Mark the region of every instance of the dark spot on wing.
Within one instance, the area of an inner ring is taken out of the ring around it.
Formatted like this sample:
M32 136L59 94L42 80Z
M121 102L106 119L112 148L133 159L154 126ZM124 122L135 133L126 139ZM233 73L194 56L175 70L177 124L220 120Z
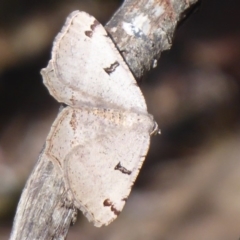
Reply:
M101 24L95 19L93 23L90 27L92 30L93 32L96 27L97 26Z
M104 206L111 206L112 204L112 203L109 199L105 199L103 203Z
M85 31L85 35L90 38L91 38L96 27L96 25L97 27L100 23L96 20L95 19L92 25L90 25L90 29L92 30Z
M128 170L124 167L122 166L120 162L115 166L114 170L118 170L124 174L127 174L129 175L133 172L129 170Z
M113 71L114 72L119 65L118 61L116 61L109 66L111 67L104 68L105 72L110 75Z
M78 123L77 125L77 120L75 111L73 111L72 114L70 122L71 128L72 126L73 131L76 131L77 127Z
M115 215L119 215L120 213L119 209L118 211L114 206L111 206L111 211L114 212Z
M103 203L104 206L107 207L112 207L110 208L112 212L116 215L119 215L120 213L120 211L115 208L111 200L109 199L105 199Z
M92 37L93 33L92 31L85 31L85 35L90 38Z

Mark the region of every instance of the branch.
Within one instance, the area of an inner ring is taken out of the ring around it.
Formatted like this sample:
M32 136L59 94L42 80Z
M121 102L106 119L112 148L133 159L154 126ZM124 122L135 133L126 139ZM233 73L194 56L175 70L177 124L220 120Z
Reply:
M151 1L147 0L141 0L137 1L127 0L124 3L114 15L111 20L107 23L106 28L130 68L137 79L141 78L147 71L156 66L156 63L159 58L162 51L170 49L174 32L179 21L183 19L189 7L197 3L198 0L155 0Z
M171 0L154 1L144 0L127 0L116 13L106 26L107 30L123 55L135 76L139 78L146 72L154 66L162 51L170 48L173 34L178 21L183 18L185 10L192 4L197 2L197 0ZM44 153L44 149L38 161L24 188L18 207L15 218L11 238L12 240L19 239L65 239L71 222L74 222L76 215L76 211L72 203L67 201L67 195L62 172L57 169L57 165L53 165L51 161Z

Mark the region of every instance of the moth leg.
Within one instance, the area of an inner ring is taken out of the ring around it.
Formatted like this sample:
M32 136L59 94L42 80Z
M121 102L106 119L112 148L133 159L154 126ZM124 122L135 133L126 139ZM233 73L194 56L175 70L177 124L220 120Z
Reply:
M151 131L150 136L154 135L161 134L161 131L158 126L157 122L154 121L154 124L152 132Z

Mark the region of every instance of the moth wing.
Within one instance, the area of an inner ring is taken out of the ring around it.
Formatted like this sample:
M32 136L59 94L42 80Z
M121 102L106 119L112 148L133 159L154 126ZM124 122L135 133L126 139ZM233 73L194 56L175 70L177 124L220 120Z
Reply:
M116 134L112 131L99 136L93 140L85 143L76 147L68 154L65 163L66 177L70 189L74 197L74 203L95 226L99 227L103 225L107 225L117 218L124 206L147 153L149 146L149 132L140 133L139 131L132 130L130 133L128 128L119 127Z
M86 105L86 106L116 108L121 109L138 109L145 113L146 109L146 104L143 96L135 80L128 67L104 28L95 18L84 12L74 11L68 17L65 24L60 32L55 39L52 51L52 58L46 68L41 71L45 84L51 93L58 101L74 107ZM52 72L54 72L54 78Z
M154 123L150 115L146 115L134 113L105 109L89 109L85 108L77 109L67 107L62 110L53 124L50 132L47 138L45 151L48 156L62 168L67 189L69 189L73 197L74 205L84 213L89 221L93 222L95 226L107 225L115 219L122 210L147 153L149 147L150 135L154 127Z
M114 110L90 109L73 109L67 106L58 116L53 125L50 133L47 139L46 152L53 161L57 161L63 170L65 182L73 197L74 205L81 210L94 225L99 227L103 225L107 225L115 219L122 210L147 153L149 146L150 134L153 128L154 123L150 117L146 115L140 115L135 113L123 112Z

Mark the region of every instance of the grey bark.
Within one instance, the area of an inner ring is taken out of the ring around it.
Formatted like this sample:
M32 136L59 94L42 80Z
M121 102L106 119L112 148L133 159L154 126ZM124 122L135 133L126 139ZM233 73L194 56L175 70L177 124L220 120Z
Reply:
M185 11L192 5L198 1L196 0L126 0L108 23L107 22L106 28L119 50L122 54L136 78L139 78L153 67L160 56L161 52L171 47L172 38L177 24L184 16ZM11 235L11 240L40 239L65 239L71 222L74 222L76 215L76 211L73 205L68 201L62 173L52 164L51 160L44 158L40 155L37 163L27 182L18 205ZM143 28L139 28L140 24ZM125 31L123 25L125 26Z
M170 48L172 44L173 35L177 25L185 16L186 11L191 6L197 3L198 0L141 0L137 1L127 0L124 3L114 15L110 21L106 24L106 28L130 68L137 79L141 78L144 74L152 68L160 57L161 52ZM124 29L123 25L126 25L132 28L133 35L128 34ZM141 25L141 21L145 21L142 29L138 29L137 26Z

